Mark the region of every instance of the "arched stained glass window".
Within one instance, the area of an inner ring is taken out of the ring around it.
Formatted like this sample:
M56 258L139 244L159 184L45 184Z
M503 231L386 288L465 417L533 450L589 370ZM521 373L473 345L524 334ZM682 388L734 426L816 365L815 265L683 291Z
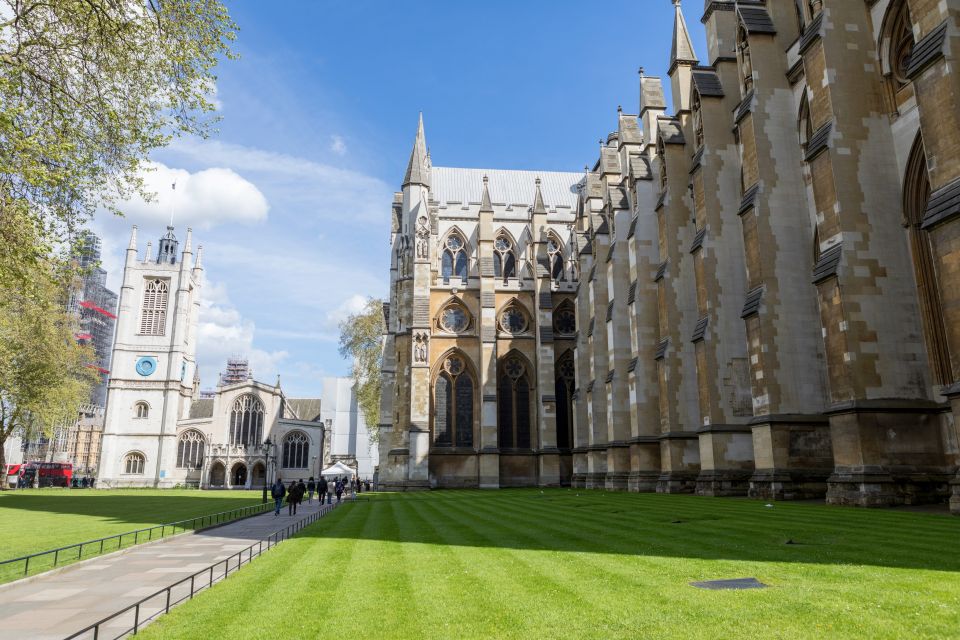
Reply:
M744 94L748 93L753 87L753 75L752 58L747 30L741 26L738 32L737 43L736 48L740 71L740 76L742 88Z
M252 395L247 394L236 399L231 412L230 425L230 445L250 446L259 444L262 440L264 412L263 406L259 399Z
M890 54L889 65L898 88L904 86L910 82L906 73L915 44L911 18L907 0L902 0L898 6L892 6L891 10L896 11L890 31Z
M557 361L556 370L556 381L555 385L556 411L557 447L563 449L572 447L573 439L573 402L572 397L575 384L574 362L572 352L568 351Z
M513 448L526 449L531 448L531 393L529 380L523 360L516 355L509 355L500 362L498 380L498 419L499 447L509 449Z
M454 231L446 238L443 251L441 255L441 274L445 284L450 282L451 277L455 276L460 278L465 284L468 277L468 246L464 238L458 232Z
M547 242L547 249L552 281L559 282L562 280L566 280L566 276L564 267L563 250L562 244L556 237L551 235Z
M505 282L510 278L517 278L517 257L514 245L508 234L501 232L494 242L494 267L495 277L502 278Z
M194 469L200 469L203 463L204 449L205 441L203 435L197 431L192 429L184 432L180 435L178 442L177 465L178 468Z
M304 469L308 467L309 441L305 433L298 431L293 431L284 436L282 451L282 467L290 469Z
M123 468L124 470L124 474L135 475L142 475L144 472L145 462L145 458L143 454L136 452L132 452L125 455Z
M435 445L442 446L473 447L474 382L460 355L451 355L445 361L434 385L433 439Z

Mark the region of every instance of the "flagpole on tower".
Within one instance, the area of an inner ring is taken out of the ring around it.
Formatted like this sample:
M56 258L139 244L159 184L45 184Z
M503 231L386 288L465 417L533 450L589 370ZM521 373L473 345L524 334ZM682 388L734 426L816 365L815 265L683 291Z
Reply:
M174 214L175 206L176 184L176 179L172 184L171 204L170 209L170 216L169 227L173 228Z

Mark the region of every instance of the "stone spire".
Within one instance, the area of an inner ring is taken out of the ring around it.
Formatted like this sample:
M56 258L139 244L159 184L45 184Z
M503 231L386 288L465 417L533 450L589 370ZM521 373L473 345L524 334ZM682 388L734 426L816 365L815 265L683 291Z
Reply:
M418 184L430 187L430 171L429 156L426 145L425 138L422 111L419 117L418 130L404 179L403 186L411 184Z
M671 52L670 65L671 70L679 63L685 63L696 64L698 60L693 47L681 7L681 0L673 0L675 11L675 20Z
M536 189L532 213L536 214L541 213L543 214L547 213L544 203L541 191L541 180L538 176L535 181Z
M480 212L493 212L492 204L488 189L488 178L485 174L483 177L483 192L482 194Z

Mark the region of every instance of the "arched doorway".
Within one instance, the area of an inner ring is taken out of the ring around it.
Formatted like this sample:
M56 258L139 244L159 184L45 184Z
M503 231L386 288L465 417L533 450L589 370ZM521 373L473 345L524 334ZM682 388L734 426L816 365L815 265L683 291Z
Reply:
M266 477L265 468L263 462L258 462L252 467L251 486L254 487L260 487L264 486Z
M215 487L223 487L225 483L226 470L224 464L219 461L215 461L211 467L209 485Z
M231 474L231 487L242 487L246 485L247 477L247 467L242 463L237 463L233 468Z

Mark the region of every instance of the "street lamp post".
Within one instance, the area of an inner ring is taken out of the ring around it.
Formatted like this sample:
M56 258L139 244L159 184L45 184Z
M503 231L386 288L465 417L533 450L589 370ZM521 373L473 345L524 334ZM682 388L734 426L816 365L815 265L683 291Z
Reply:
M265 467L263 483L262 498L263 503L268 502L267 491L268 484L267 483L269 474L271 455L273 447L273 444L269 437L260 445L265 458Z

